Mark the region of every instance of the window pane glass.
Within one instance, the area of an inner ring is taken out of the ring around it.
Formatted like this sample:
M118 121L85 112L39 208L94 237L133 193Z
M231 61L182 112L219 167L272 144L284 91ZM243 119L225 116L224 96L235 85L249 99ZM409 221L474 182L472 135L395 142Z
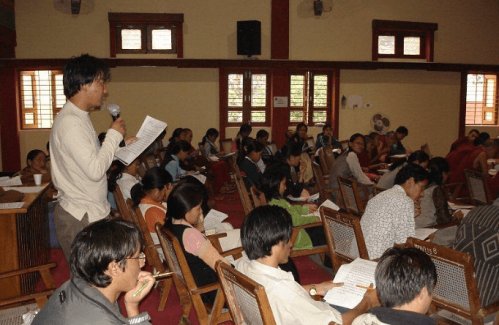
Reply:
M228 74L228 107L243 107L243 74ZM241 122L242 120L242 114L241 116Z
M486 98L486 107L494 107L495 81L495 79L487 79Z
M122 43L121 45L122 49L129 50L135 50L142 49L142 43L141 30L139 29L122 29L121 31Z
M151 33L152 33L152 49L155 50L171 50L172 48L172 33L171 29L153 29Z
M231 123L242 123L243 119L243 115L242 111L228 111L228 122Z
M484 75L480 74L468 74L467 79L467 92L466 101L469 102L481 102L483 101L484 93Z
M35 75L37 80L36 86L37 102L38 103L37 108L38 125L36 125L40 128L50 128L52 124L53 119L52 96L52 84L51 71L37 71Z
M251 78L251 107L266 107L266 85L267 87L266 80L266 74L253 74Z
M327 118L327 114L326 111L315 111L314 110L312 120L313 118L313 123L317 123L326 122Z
M421 41L420 37L404 37L404 55L420 55L420 41Z
M294 111L290 111L290 122L303 122L304 120L304 112L302 111L298 111L292 110Z
M24 107L25 108L33 108L33 96L32 83L32 79L31 75L23 75L22 78L23 88L22 99Z
M24 116L24 123L28 125L33 125L34 123L34 114L32 113L25 113Z
M266 112L264 111L251 111L251 122L258 123L264 123L266 119Z
M395 54L395 36L391 36L382 35L378 36L378 54Z
M56 84L55 86L56 96L56 107L58 108L62 108L66 101L66 98L64 94L63 81L63 74L59 74L55 76L55 80Z
M313 107L327 107L327 92L328 76L326 75L315 75L313 80L314 84L313 95Z
M493 120L493 113L491 112L485 112L484 119L485 121L492 122Z
M305 76L303 75L291 75L290 80L290 107L302 107L304 106L305 96Z

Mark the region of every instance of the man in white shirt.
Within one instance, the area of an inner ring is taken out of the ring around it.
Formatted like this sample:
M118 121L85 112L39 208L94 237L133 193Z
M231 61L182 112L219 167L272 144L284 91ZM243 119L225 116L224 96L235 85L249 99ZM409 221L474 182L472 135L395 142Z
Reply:
M275 206L262 206L254 209L245 219L241 231L241 238L243 247L249 259L243 258L236 261L236 269L264 286L276 323L285 325L296 324L316 324L320 325L335 324L350 324L355 317L365 312L370 308L378 304L374 290L369 290L363 300L353 309L345 313L341 314L325 302L314 300L311 295L323 295L330 289L337 285L330 281L309 285L302 286L295 281L291 273L282 270L277 266L288 261L291 248L290 240L292 229L292 223L290 215L285 209Z
M63 85L67 101L63 108L54 121L50 138L51 173L53 182L59 193L58 204L55 209L55 221L57 237L66 257L69 258L71 244L77 233L90 223L107 217L110 211L110 205L107 199L107 183L106 172L112 163L114 155L125 133L125 123L121 118L115 119L107 133L102 146L99 145L96 133L89 116L90 112L101 106L107 93L107 83L110 78L109 67L101 60L86 54L69 60L64 69Z
M380 193L368 201L365 211L361 219L361 226L370 259L376 259L380 257L386 249L390 248L396 243L405 243L407 238L411 236L415 236L415 202L421 198L424 190L428 182L428 172L420 166L412 163L409 163L400 170L397 175L395 181L395 185L391 188ZM356 244L354 240L352 247L352 251L356 251Z

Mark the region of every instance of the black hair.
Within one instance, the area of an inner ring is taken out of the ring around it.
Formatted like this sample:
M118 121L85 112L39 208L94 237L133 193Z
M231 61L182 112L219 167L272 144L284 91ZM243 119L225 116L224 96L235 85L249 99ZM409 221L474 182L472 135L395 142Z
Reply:
M216 136L215 137L216 139L219 135L219 131L217 129L213 128L209 128L206 132L207 133L203 136L201 144L202 143L204 145L208 139L208 137Z
M105 140L106 136L106 132L102 132L98 134L98 139L101 146L102 146L102 145Z
M172 148L170 153L174 155L178 154L181 151L187 152L190 150L191 146L188 142L184 140L176 141Z
M257 132L256 137L256 139L264 138L269 136L269 132L263 129L261 129Z
M253 260L271 255L272 246L279 244L280 242L287 243L290 239L292 231L292 220L290 214L283 208L276 206L267 205L258 207L252 210L246 217L241 228L241 237L242 245L249 259Z
M443 183L443 173L445 172L449 172L450 168L448 163L447 160L441 157L433 157L429 162L429 183L438 185L442 185Z
M302 152L302 143L288 142L284 149L285 149L285 157L286 159L292 156L300 156Z
M250 137L243 139L243 143L242 150L245 156L246 156L252 152L259 152L263 151L264 147L261 143L252 138L248 138Z
M324 130L328 128L332 128L332 127L330 123L325 123L322 128L322 131L326 131Z
M175 141L176 141L176 137L177 139L181 134L183 130L183 128L175 128L171 136L168 141L170 142Z
M202 195L203 199L201 206L204 215L207 215L211 209L208 203L209 198L209 194L207 189L201 181L200 181L196 178L192 176L187 176L178 181L177 186L180 184L187 183L194 184L195 186L195 190L196 190Z
M412 163L416 161L420 163L427 161L430 159L429 155L425 152L421 150L417 150L413 152L412 152L407 159L407 162ZM403 159L399 159L390 165L389 170L391 171L406 163L406 160Z
M32 149L34 150L29 151L27 155L26 162L26 163L29 167L29 162L32 161L41 153L45 155L45 154L42 150L36 149Z
M471 129L468 133L468 134L472 133L476 133L477 135L477 137L480 133L481 132L477 129Z
M158 167L154 167L148 170L147 170L141 182L134 185L130 191L133 202L135 206L139 205L141 200L146 194L149 191L155 189L162 189L168 184L172 183L172 176L165 170Z
M422 251L416 248L389 248L381 257L375 271L375 276L376 288L380 302L383 307L391 308L401 306L414 300L424 287L426 287L430 296L437 281L437 274L435 266L430 257Z
M101 59L85 54L84 54L78 57L72 57L64 67L63 78L64 93L67 98L71 98L79 92L82 86L89 84L98 79L102 79L105 83L110 80L110 70L106 63Z
M165 225L167 228L171 227L173 219L179 220L185 218L186 213L198 205L202 204L204 199L203 192L199 187L203 185L190 182L184 182L176 185L170 194L167 201L168 210L167 213L168 217Z
M490 138L490 134L486 132L480 132L478 136L474 141L474 145L476 146L485 144Z
M404 126L400 126L396 129L396 133L397 133L404 134L402 135L408 136L409 132L407 128Z
M109 169L108 170L108 191L112 193L115 189L117 185L117 181L122 177L123 171L124 171L126 167L121 161L117 160L113 161Z
M420 182L426 180L428 180L429 176L427 171L422 167L416 164L412 163L408 163L406 166L402 167L395 177L395 182L393 183L397 185L401 185L403 184L412 177L413 178L415 182Z
M308 127L305 123L301 122L296 125L295 133L299 133L298 132L303 126L308 132Z
M276 164L268 167L265 171L259 185L259 189L264 195L267 201L269 201L273 199L277 199L281 198L279 191L280 184L282 180L286 178L286 174L285 169L287 168L285 164Z
M105 274L110 262L116 261L124 270L128 259L138 251L141 251L143 247L143 239L139 230L133 224L120 219L108 219L106 218L90 224L78 233L71 246L71 252L69 260L72 276L81 278L88 283L97 287L104 288L111 284L112 278Z
M240 127L238 134L238 135L245 134L249 135L252 131L252 127L250 123L243 123Z

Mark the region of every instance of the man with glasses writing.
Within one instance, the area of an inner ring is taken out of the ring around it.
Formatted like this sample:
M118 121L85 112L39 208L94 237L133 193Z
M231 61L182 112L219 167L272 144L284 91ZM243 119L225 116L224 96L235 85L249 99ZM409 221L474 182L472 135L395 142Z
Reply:
M150 316L145 312L140 314L138 306L141 300L146 297L156 281L149 272L141 271L145 263L145 256L142 252L143 243L140 232L133 224L120 220L113 220L105 219L91 224L78 233L71 247L70 264L72 277L57 289L43 308L37 315L32 324L36 325L49 324L55 325L72 324L89 324L93 325L102 324L149 324ZM116 299L124 292L124 301L127 317L122 316Z

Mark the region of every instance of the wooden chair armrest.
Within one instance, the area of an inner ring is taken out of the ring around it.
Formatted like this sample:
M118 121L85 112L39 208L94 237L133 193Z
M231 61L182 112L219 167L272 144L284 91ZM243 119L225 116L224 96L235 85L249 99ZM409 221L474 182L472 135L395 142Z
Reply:
M318 227L322 227L323 226L321 221L316 221L318 222L315 222L307 224L296 226L293 227L293 230L296 229L299 231L299 230L304 229L320 226Z
M222 238L227 237L227 234L225 233L217 233L215 234L214 234L206 236L210 241L215 240L219 240L217 239Z
M236 259L240 258L242 256L243 248L241 247L236 247L238 248L234 248L223 252L220 254L224 257L229 256L233 256L235 260Z
M56 267L56 263L51 262L53 263L49 263L41 265L23 269L18 269L18 270L1 273L0 274L0 279L7 278L19 275L35 272L39 271L48 270Z
M217 282L215 283L214 283L202 286L195 289L191 290L191 294L200 294L207 293L212 291L217 290L220 288L220 284Z
M211 243L213 247L215 247L219 253L221 253L223 252L223 248L222 250L221 245L219 239L222 238L226 237L228 235L225 233L218 233L211 235L207 236L207 238Z

